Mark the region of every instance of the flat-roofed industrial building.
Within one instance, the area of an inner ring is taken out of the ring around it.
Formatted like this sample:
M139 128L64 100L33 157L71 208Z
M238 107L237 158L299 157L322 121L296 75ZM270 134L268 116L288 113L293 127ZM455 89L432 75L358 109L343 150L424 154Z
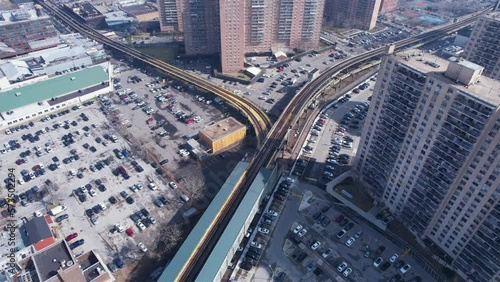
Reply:
M200 130L200 139L204 142L209 146L213 153L220 151L240 141L245 138L246 132L246 126L241 123L234 118L232 116L210 126Z

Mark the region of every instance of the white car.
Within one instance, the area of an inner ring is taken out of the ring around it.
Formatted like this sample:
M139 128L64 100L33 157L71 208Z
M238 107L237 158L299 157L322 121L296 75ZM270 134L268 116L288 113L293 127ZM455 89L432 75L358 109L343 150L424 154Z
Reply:
M169 182L169 186L174 189L177 189L177 184L176 183L172 181L173 182Z
M140 251L146 252L148 251L147 247L141 242L137 244L139 245L137 246L142 250Z
M396 254L395 254L388 260L392 263L394 263L397 259L399 256Z
M323 258L326 258L331 254L332 250L330 247L329 249L325 251L322 255Z
M91 197L92 195L92 197L96 196L96 194L95 190L92 189L88 191Z
M338 273L339 272L343 272L345 269L346 267L347 269L347 264L346 262L342 262L337 268Z
M300 237L302 237L307 233L307 229L303 228L304 229L300 230L298 234L296 234Z
M266 212L274 217L277 217L278 215L278 213L277 212L272 210L269 210Z
M139 222L136 224L139 229L141 230L145 230L146 229L145 225L141 222Z
M151 190L157 190L158 189L154 183L149 183L148 186Z
M321 245L322 244L318 241L316 241L312 246L311 244L311 249L314 250L318 249Z
M256 248L261 249L262 247L262 245L261 244L254 241L252 243L251 241L251 246Z
M348 239L345 244L347 247L351 246L355 241L356 240L352 237Z
M296 227L293 231L294 234L297 234L303 227L303 226L299 224L297 227L296 225Z
M342 273L344 277L348 277L352 272L352 269L351 268L347 268L346 271L345 269L343 273Z
M258 232L262 233L263 234L269 234L270 231L268 229L264 228L258 228Z
M403 274L410 270L411 268L412 267L408 264L405 265L398 270Z
M151 216L148 218L151 224L156 224L157 222L157 220L153 217Z
M377 267L381 265L383 261L383 258L381 257L379 257L374 261L373 266L376 267Z
M115 224L115 226L114 226L116 230L120 233L124 232L126 230L119 224Z

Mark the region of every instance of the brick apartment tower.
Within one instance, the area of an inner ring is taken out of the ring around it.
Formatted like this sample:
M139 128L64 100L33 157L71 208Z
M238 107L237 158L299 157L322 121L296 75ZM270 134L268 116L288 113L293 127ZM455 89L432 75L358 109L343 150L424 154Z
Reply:
M379 14L389 13L395 11L397 8L398 4L398 0L382 0L381 3L380 7Z
M468 60L477 64L479 64L485 67L484 75L494 79L500 80L500 50L498 47L500 44L500 11L495 11L481 17L476 23L470 38L464 50L464 57ZM497 4L497 7L500 3L500 0Z
M183 3L176 5L177 9L176 13L178 22L182 22L187 55L212 54L220 54L221 58L222 72L227 73L238 72L243 68L245 53L266 52L281 50L288 51L293 49L308 50L318 47L324 4L324 0L189 0L176 0ZM172 0L163 0L165 3L160 2L160 10L165 12L165 6L173 7Z
M500 274L500 243L498 229L500 215L500 82L482 76L483 67L464 60L448 61L419 50L415 50L383 57L370 107L355 160L354 168L360 181L377 200L383 203L421 240L431 241L454 260L452 264L461 276L470 281L496 281Z
M326 4L327 8L323 13L327 23L333 25L334 27L349 28L357 28L365 30L370 30L375 27L382 0L325 0L329 3Z

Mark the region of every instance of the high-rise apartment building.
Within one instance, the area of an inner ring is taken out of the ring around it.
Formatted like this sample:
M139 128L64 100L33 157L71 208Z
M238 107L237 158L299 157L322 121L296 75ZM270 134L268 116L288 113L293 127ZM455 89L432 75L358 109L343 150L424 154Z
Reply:
M280 50L291 51L295 49L303 51L318 48L324 5L324 0L243 0L237 1L221 0L220 4L221 56L223 72L237 72L243 68L244 57L245 53L266 52Z
M500 50L498 47L500 44L500 11L496 11L483 16L477 21L473 31L464 51L464 57L470 61L481 65L485 67L484 74L489 77L500 80Z
M397 9L398 1L399 0L382 0L380 6L379 14L382 14L392 12L396 10Z
M178 11L183 11L182 7L183 1L173 0L159 0L159 5L160 23L161 31L176 31L181 32L183 31L182 20L182 13L178 14Z
M380 8L381 2L383 0L325 0L330 3L326 3L327 9L323 12L327 22L334 25L332 26L340 27L357 28L365 30L369 30L375 27Z
M500 275L500 244L498 228L500 217L500 82L482 76L483 67L464 60L448 61L417 50L385 56L382 62L354 166L360 180L369 190L372 195L391 209L411 231L421 238L429 239L455 260L453 264L463 276L468 276L471 281L488 281Z
M177 0L177 12L177 21L182 24L187 55L209 54L220 53L223 72L239 72L243 67L245 53L271 52L277 50L292 51L293 49L304 50L314 49L318 46L324 6L324 0L189 0ZM164 12L167 6L173 7L172 0L163 0L164 4L160 4L160 10Z

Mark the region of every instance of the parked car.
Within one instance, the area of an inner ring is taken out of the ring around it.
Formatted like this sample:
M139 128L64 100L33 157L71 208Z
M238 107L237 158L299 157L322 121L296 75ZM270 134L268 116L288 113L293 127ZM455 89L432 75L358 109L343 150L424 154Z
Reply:
M338 273L339 272L343 272L347 267L348 266L346 262L342 262L337 268Z
M399 256L396 254L395 254L388 260L392 263L393 263L397 260Z
M355 242L355 238L352 237L348 239L345 244L348 248L350 246Z
M314 250L318 249L321 245L322 244L318 241L315 242L315 243L311 245L311 249Z
M381 265L383 261L383 258L381 257L379 257L374 261L373 266L376 267L377 267Z

